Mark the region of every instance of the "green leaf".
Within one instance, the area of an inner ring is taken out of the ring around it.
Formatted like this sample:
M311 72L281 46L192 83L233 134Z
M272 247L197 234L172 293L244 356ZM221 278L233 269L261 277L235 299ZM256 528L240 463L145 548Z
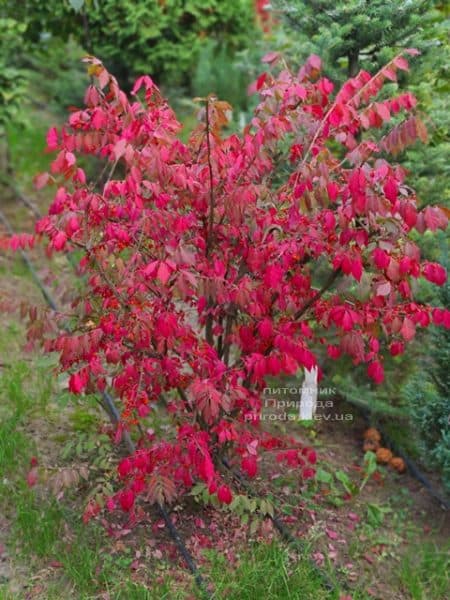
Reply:
M229 504L230 510L238 512L241 506L242 500L243 497L239 495L235 495L233 499L230 505Z
M316 480L319 482L324 483L331 484L333 480L333 478L332 474L326 471L321 468L318 468L316 474Z
M204 483L201 483L201 482L194 485L191 490L190 493L191 496L197 496L204 492L205 488L205 487Z
M348 493L353 494L358 490L357 486L353 483L349 477L344 471L340 470L338 470L335 474L336 479L342 484L344 488Z
M340 498L336 496L330 496L329 498L328 496L328 501L334 506L339 508L340 507L344 505L344 501Z
M257 519L255 519L251 522L250 527L250 535L255 535L258 530L260 526L260 521Z

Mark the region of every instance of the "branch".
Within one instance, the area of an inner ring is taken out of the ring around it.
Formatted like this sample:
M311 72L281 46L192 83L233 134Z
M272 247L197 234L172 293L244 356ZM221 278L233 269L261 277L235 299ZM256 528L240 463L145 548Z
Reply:
M206 133L207 153L207 157L209 176L210 191L209 198L209 208L208 229L206 251L206 255L208 256L211 249L213 232L215 199L214 195L213 178L213 172L211 160L210 126L209 111L209 97L206 101Z
M211 251L213 236L214 214L215 201L213 183L213 173L211 159L210 125L209 112L209 98L206 99L206 112L205 114L206 124L207 161L208 165L210 190L209 197L209 208L208 225L206 247L206 256L208 257ZM205 333L205 337L208 344L212 346L214 342L212 330L213 318L211 311L212 307L212 302L211 297L209 297L207 307L209 311L206 318Z
M231 344L230 336L231 334L233 322L236 315L234 310L233 312L228 314L226 319L226 323L224 335L224 342L222 355L221 358L227 367L229 363L229 359Z
M315 293L310 300L308 300L304 306L296 312L294 316L294 320L300 319L315 302L322 297L325 292L329 289L340 274L340 269L332 272L320 290Z

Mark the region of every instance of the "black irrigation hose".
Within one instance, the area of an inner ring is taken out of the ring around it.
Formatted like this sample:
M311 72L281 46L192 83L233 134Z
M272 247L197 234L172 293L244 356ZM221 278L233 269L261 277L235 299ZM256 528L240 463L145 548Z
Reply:
M420 482L433 498L437 500L445 510L450 510L450 501L445 498L438 493L424 474L420 470L416 464L385 432L382 427L377 424L377 427L385 442L385 445L393 451L397 455L402 458L406 465L411 476ZM372 412L367 408L363 408L361 405L354 402L349 398L342 398L347 402L354 405L360 410L362 415L366 422L370 425L373 421L372 416Z
M278 516L268 514L269 517L283 539L290 545L303 552L305 549L301 541L294 536L291 532L282 522ZM322 581L324 586L328 591L333 592L336 590L336 585L332 583L326 573L316 565L314 561L308 556L307 558L310 565L314 571ZM226 458L222 458L222 463L239 482L242 486L251 496L256 497L257 495L251 488L251 486L246 482L241 474L233 469ZM349 589L346 583L341 582L340 584L344 589Z
M196 583L200 590L207 598L212 598L207 590L205 582L200 573L195 563L193 558L182 539L178 531L172 522L168 513L161 503L157 503L158 508L179 551L186 563L194 578ZM52 310L57 311L57 305L48 291L34 268L30 259L25 251L20 250L20 254L25 264L29 270L35 283L39 288L45 300ZM120 414L111 395L106 391L101 392L103 400L103 407L109 416L112 423L116 425L120 422ZM123 438L129 452L133 453L136 447L128 432L124 432ZM14 235L14 231L4 214L0 210L0 222L3 224L10 235Z

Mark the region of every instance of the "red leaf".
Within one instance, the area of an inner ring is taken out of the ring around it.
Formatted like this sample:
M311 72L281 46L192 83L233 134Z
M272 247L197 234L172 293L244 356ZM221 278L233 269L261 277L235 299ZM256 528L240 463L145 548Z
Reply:
M445 230L448 224L448 220L444 212L438 207L429 206L424 209L423 214L426 227L432 231L435 231L440 228Z
M127 142L125 139L121 139L114 145L113 149L113 153L115 160L119 159L124 155L126 150Z
M33 467L28 473L26 478L27 484L30 488L31 487L35 486L38 480L38 471L36 467Z
M384 122L388 122L389 121L391 117L389 109L386 105L385 103L376 103L375 106L376 110L378 114Z
M64 566L64 564L56 560L53 560L49 562L49 566L53 568L63 568Z
M389 177L383 188L384 193L387 199L393 203L397 200L398 194L398 186L397 182L393 177Z
M404 351L404 345L402 342L396 341L398 342L394 342L391 344L389 349L392 356L396 356L402 354Z
M258 90L259 91L263 86L267 78L267 72L263 72L258 78L256 82L256 90Z
M394 59L393 64L398 68L402 70L408 71L409 69L409 65L407 60L402 56L399 56Z
M65 155L65 159L67 167L69 167L69 168L75 164L76 160L75 156L74 154L70 152L66 152Z
M54 249L58 251L62 250L65 246L67 240L67 236L65 232L59 231L55 236L52 241L52 245Z
M133 87L132 91L132 95L136 95L138 91L139 91L141 87L144 87L147 92L147 90L151 90L154 88L154 84L152 79L148 76L140 76L136 81Z
M224 485L223 485L218 488L217 493L217 497L218 499L221 503L229 505L232 501L233 497L231 491L228 486Z
M252 478L256 476L257 470L257 463L256 456L251 455L246 457L245 456L242 460L241 465L242 470L246 472L248 476L248 477Z
M278 61L281 57L281 53L279 52L270 52L263 56L263 57L260 62L271 64L273 64Z
M397 76L395 70L391 67L385 67L382 71L383 75L388 79L393 82L397 81Z
M76 394L80 394L85 388L88 380L88 376L86 371L81 371L70 376L69 383L69 389L72 393Z
M131 471L133 467L133 465L130 459L129 458L125 458L119 463L118 467L118 471L119 475L123 478L127 476Z
M326 528L325 530L327 535L330 539L334 540L338 539L339 535L334 531L330 529Z
M415 337L416 329L414 324L410 319L406 317L403 322L400 332L402 336L406 341L410 341Z
M121 492L120 492L118 497L119 503L123 511L129 512L132 508L134 504L135 500L135 495L133 491L131 490L125 490Z
M440 265L441 264L435 263L427 263L423 269L423 274L426 279L433 283L437 285L442 285L446 282L447 278L447 274L445 268Z
M50 174L48 172L44 172L39 174L34 177L33 181L35 186L38 190L43 188L48 183L50 178Z
M414 48L408 48L404 51L407 53L412 56L417 56L421 54L421 53L418 49Z
M51 151L59 149L58 148L58 135L57 130L55 127L51 127L48 132L46 137L47 145L47 149Z
M367 368L368 375L375 383L380 384L384 379L384 370L382 364L378 361L373 361L373 362L369 364L368 369Z
M307 61L310 66L316 70L320 71L322 67L322 62L319 56L313 54L308 57Z
M165 285L168 281L169 280L171 275L171 271L168 266L166 262L160 262L157 273L157 278Z
M102 89L108 84L110 80L110 76L106 69L105 68L101 68L97 75L100 88L101 89Z
M376 290L376 294L379 296L387 296L390 294L391 290L391 285L388 281L377 286Z

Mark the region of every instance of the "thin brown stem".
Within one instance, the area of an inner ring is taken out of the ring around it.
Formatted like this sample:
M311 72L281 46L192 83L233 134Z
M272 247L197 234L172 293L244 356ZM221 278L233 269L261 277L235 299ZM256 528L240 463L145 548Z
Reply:
M227 367L229 363L229 359L231 344L230 336L235 316L234 311L233 313L227 315L225 330L224 334L223 357L223 361Z
M206 256L208 257L211 251L213 243L214 225L214 215L215 203L213 173L211 157L210 125L209 104L209 97L206 101L205 117L206 123L206 132L207 158L209 177L209 211L207 229L206 252ZM207 308L208 312L206 319L205 332L205 339L212 347L214 343L212 328L213 328L213 315L211 311L213 306L212 299L209 295Z
M209 176L209 205L208 228L206 251L206 255L208 256L211 250L213 239L214 215L215 204L213 174L211 155L210 125L209 106L209 97L206 101L206 110L205 114L206 124L207 159Z
M319 290L305 303L303 307L296 312L294 316L294 320L300 319L315 302L321 298L325 292L329 289L340 274L340 269L336 269L338 270L333 271L328 278L320 290Z

